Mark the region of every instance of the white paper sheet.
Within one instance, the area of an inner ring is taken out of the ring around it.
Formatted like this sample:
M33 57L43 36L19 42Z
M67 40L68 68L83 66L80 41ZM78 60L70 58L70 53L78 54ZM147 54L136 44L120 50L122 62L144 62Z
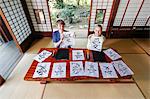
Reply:
M58 63L54 63L53 66L52 71L51 78L66 78L66 62L60 62Z
M103 78L118 78L118 77L114 68L111 63L99 63L102 74Z
M84 54L83 50L72 50L72 60L85 60Z
M99 37L92 37L91 40L90 44L91 42L91 46L90 50L101 51L102 49L102 43L104 43L100 41Z
M75 45L75 38L74 33L70 32L64 32L64 37L63 41L60 46L60 48L68 48L68 46L72 46Z
M134 74L132 70L121 60L117 61L113 61L112 64L120 75L121 76L133 75Z
M70 76L84 76L83 62L81 61L72 62L74 61L70 62Z
M42 62L51 55L52 55L52 52L51 52L44 50L40 53L35 57L34 56L34 60L39 61L37 62Z
M38 63L34 73L33 76L33 78L44 77L48 77L49 72L51 64L51 62L45 62L41 63Z
M85 64L85 76L98 77L99 77L99 72L98 63L96 62L90 62L86 61Z
M112 60L116 60L122 57L118 54L118 53L113 50L113 49L110 48L104 51L103 52Z

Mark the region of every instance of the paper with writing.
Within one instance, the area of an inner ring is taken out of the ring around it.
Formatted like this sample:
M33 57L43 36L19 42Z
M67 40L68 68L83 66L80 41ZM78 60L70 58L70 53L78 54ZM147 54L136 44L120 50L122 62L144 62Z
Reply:
M52 52L46 51L48 50L44 50L40 53L35 57L34 56L34 60L39 61L37 62L42 62L51 55L52 55Z
M102 74L103 78L118 78L118 77L114 68L111 63L99 63Z
M92 36L91 40L90 44L91 42L91 46L90 50L99 51L103 50L102 49L102 43L103 43L100 39L99 37L93 37Z
M72 60L85 60L84 54L83 50L72 50Z
M104 51L103 52L112 60L116 60L122 57L118 54L118 53L113 50L113 49L110 48Z
M52 71L51 78L66 78L66 62L57 62L59 63L54 63L53 66Z
M33 76L33 78L44 77L48 77L49 72L51 64L51 62L45 62L41 63L38 63L34 73Z
M120 75L121 76L133 75L134 74L132 70L121 60L117 61L113 61L112 64Z
M99 71L98 64L97 62L90 62L86 61L85 64L85 76L97 77L98 79L99 75Z
M73 61L71 62L70 63L70 76L84 76L84 72L83 63L82 61L74 61L76 62Z
M64 32L63 35L64 33L64 37L63 41L60 46L62 48L68 48L69 45L70 47L74 45L75 43L75 38L74 33L70 32Z

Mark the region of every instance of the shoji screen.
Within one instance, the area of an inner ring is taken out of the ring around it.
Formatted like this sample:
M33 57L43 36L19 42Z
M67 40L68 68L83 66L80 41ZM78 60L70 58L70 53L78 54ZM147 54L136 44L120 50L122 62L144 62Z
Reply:
M132 26L133 23L136 17L136 15L139 9L142 2L142 0L130 0L130 2L127 9L126 13L122 22L121 26Z
M149 4L150 6L150 0L120 0L120 3L118 9L117 14L115 18L115 20L113 26L146 26L144 25L148 26L148 22L150 15L150 9Z
M48 4L47 0L26 0L26 1L29 11L34 27L35 31L46 32L47 32L50 31L48 32L52 31L50 19L50 16L48 10L49 10L48 6L47 2ZM44 13L45 21L47 22L40 24L37 23L34 11L36 9L42 9Z
M135 22L134 26L145 26L147 21L150 16L150 0L144 0L144 2L140 11ZM148 24L147 23L147 25L148 25ZM149 24L149 26L150 26L150 25Z
M0 6L10 26L14 34L15 35L18 42L20 45L31 33L31 31L28 23L23 9L20 0L0 0Z
M108 21L110 16L111 8L112 8L113 0L92 0L92 7L91 11L92 9L91 13L90 26L90 31L93 31L94 29L95 23L96 9L106 9L106 11L103 24L103 31L107 31L106 30L108 24Z
M124 12L125 12L128 1L129 0L120 0L120 2L117 13L115 19L114 24L112 25L116 26L120 26L122 18L123 18Z

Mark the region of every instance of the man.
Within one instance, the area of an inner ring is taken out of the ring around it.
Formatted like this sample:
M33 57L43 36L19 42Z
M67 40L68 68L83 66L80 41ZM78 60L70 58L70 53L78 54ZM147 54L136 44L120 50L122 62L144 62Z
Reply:
M102 26L101 25L97 25L94 30L94 34L90 34L88 37L87 49L91 50L100 51L102 50L102 45L105 39L105 38L102 34ZM98 45L97 46L97 44L98 44Z

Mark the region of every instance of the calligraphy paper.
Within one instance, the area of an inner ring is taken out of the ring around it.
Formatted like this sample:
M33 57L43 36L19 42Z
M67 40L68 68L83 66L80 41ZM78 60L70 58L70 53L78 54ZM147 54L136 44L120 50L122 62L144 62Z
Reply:
M51 64L51 62L45 62L41 63L38 63L34 73L33 76L33 78L44 77L48 77L49 72Z
M121 60L117 61L113 61L112 64L120 75L121 76L133 75L134 74L132 70Z
M74 33L70 32L64 32L63 35L64 33L64 37L63 41L60 46L62 48L68 48L68 46L72 46L75 45L75 38Z
M35 57L34 56L34 60L39 61L37 62L42 62L47 58L52 55L52 52L51 52L44 50L40 53Z
M72 60L85 60L84 54L83 50L72 50Z
M58 63L54 63L53 66L52 71L51 78L66 78L66 62L60 62Z
M99 77L99 73L98 64L97 62L90 62L86 61L85 64L85 75L88 76L95 77Z
M118 77L114 68L111 63L99 63L102 74L103 78L118 78Z
M70 62L70 76L84 76L83 62L81 61L72 62L74 61Z
M104 51L103 52L112 60L116 60L122 57L118 54L118 53L113 50L113 49L110 48Z
M100 41L100 37L92 37L91 39L91 43L90 41L91 45L90 50L99 51L103 50L102 49L102 43L103 43L101 39Z

